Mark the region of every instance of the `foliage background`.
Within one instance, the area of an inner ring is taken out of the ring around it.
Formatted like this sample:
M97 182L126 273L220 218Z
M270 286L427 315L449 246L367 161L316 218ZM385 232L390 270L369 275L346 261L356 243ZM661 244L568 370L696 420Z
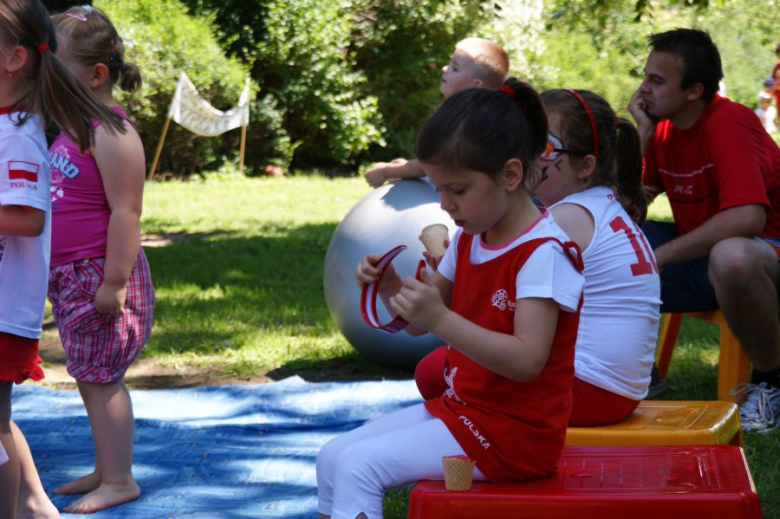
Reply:
M260 175L268 162L299 171L318 169L331 174L355 174L374 161L411 156L417 130L440 101L439 78L456 42L466 36L482 36L497 41L509 51L513 74L528 80L539 88L570 87L589 89L604 96L625 116L625 105L641 79L648 35L682 25L709 29L722 53L728 96L753 108L762 82L772 69L780 15L777 0L636 0L254 0L102 0L95 3L112 17L128 47L128 60L140 65L146 83L140 93L124 102L138 124L150 163L157 146L179 72L185 70L206 99L221 110L234 106L246 77L251 76L254 96L247 142L246 173ZM231 166L237 162L239 134L237 129L217 138L198 137L172 123L164 144L159 171L179 177ZM46 4L54 12L76 2L51 0Z

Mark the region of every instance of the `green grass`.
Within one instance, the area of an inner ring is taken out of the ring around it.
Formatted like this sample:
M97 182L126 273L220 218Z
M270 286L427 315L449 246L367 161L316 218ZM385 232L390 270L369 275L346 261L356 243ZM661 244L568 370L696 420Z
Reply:
M181 183L150 183L146 188L143 227L144 234L172 235L180 240L164 247L146 247L157 292L157 305L153 335L143 354L185 368L220 367L226 375L245 376L264 371L279 378L294 371L314 377L319 364L329 361L348 375L362 360L337 330L326 308L322 284L323 259L331 236L342 216L371 188L355 179L329 179L322 177L293 177L278 179L242 179ZM364 367L380 377L384 369L368 362Z
M163 247L147 247L158 298L153 336L143 353L184 369L219 368L227 375L245 375L265 371L274 379L297 373L308 379L370 377L410 377L411 373L380 367L357 354L341 335L328 314L322 287L323 260L331 236L342 217L370 189L361 178L326 179L318 176L271 179L232 178L194 182L149 183L146 190L143 226L145 234L185 234L189 239ZM715 399L716 390L718 341L716 326L684 319L668 378L670 389L663 397L669 399ZM746 452L767 519L780 519L780 431L765 435L751 434L746 437ZM387 519L405 518L409 489L391 490L385 503ZM652 219L672 219L665 199L659 199L650 210Z

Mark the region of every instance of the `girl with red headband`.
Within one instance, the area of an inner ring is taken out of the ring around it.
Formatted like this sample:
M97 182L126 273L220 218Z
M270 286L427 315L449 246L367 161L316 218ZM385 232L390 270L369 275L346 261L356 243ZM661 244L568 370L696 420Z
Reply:
M581 248L584 267L585 286L576 346L572 414L569 423L574 426L593 426L619 422L629 415L647 395L657 334L660 300L660 282L653 254L639 226L645 219L647 204L641 182L642 159L638 132L628 120L617 117L607 102L596 94L584 90L554 89L541 95L549 121L550 133L547 148L540 158L542 173L540 181L532 190L535 198L550 210L554 219ZM440 395L446 388L442 380L444 350L440 347L418 363L415 377L423 397L430 398Z
M62 132L50 146L52 185L52 250L49 291L53 314L65 352L68 373L75 378L89 417L94 439L95 470L56 489L56 494L86 494L63 509L71 513L90 513L137 499L141 491L132 474L132 452L134 437L134 419L131 399L123 377L151 334L155 297L148 263L140 244L140 223L145 175L145 160L141 139L124 111L113 99L114 85L132 93L142 85L138 67L124 60L124 45L113 24L101 10L87 5L72 8L52 18L60 46L56 54L109 110L121 117L125 133L112 135L102 124L96 124L96 141L89 149L81 151L67 132Z
M445 373L447 389L436 398L370 422L327 443L317 457L317 471L320 518L382 517L382 500L385 489L409 484L419 479L443 479L442 456L467 456L476 462L475 479L514 480L542 477L554 473L563 447L571 405L573 359L582 283L579 251L547 213L539 213L527 190L538 182L540 172L537 160L547 144L547 122L539 95L528 85L511 78L502 90L470 89L448 98L423 127L417 143L417 156L425 173L440 192L441 205L460 226L434 276L401 279L388 265L378 288L394 312L410 323L409 333L429 331L448 342ZM380 257L368 254L357 266L358 284L373 284L381 275L375 264Z
M54 55L58 43L49 16L40 0L4 0L0 5L0 442L8 458L0 467L0 517L59 517L58 512L44 492L24 436L11 420L11 395L13 383L43 379L38 350L46 295L50 245L49 156L43 129L48 121L69 129L81 148L89 148L95 139L92 121L99 120L114 132L122 130L117 116L100 104Z
M550 145L541 159L543 178L534 189L534 196L551 211L556 221L583 250L585 286L575 354L575 379L573 387L573 406L570 425L579 426L599 425L618 422L627 417L648 394L656 342L660 303L660 279L653 252L639 226L645 221L648 203L641 182L642 160L639 136L632 122L618 117L603 98L589 91L559 89L543 92L542 97L550 123Z

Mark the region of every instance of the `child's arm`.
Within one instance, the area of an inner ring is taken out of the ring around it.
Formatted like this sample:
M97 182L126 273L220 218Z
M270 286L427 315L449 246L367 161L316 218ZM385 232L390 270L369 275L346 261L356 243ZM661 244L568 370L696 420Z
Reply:
M390 303L393 309L413 325L429 331L487 369L513 380L521 382L530 382L540 374L547 362L557 324L559 305L551 299L541 298L523 298L517 301L513 335L500 333L481 327L450 310L444 305L438 292L434 287L411 278L406 278L398 294L392 298Z
M46 212L29 206L17 205L7 205L5 206L0 206L0 234L27 237L39 236L43 231L45 225L46 217Z
M387 163L381 162L374 165L365 175L366 181L373 187L378 187L389 181L401 179L410 179L423 177L424 173L417 160L408 160L399 158Z
M126 295L126 284L136 260L140 246L140 219L142 207L145 172L143 147L137 133L130 128L123 134L110 134L101 125L96 132L95 145L92 151L100 171L111 212L109 223L103 282L96 293L95 301L98 311L116 316L123 314Z

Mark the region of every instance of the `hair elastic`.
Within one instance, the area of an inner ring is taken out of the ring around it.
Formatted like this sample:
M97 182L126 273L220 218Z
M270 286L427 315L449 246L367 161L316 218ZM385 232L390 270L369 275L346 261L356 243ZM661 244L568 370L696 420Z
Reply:
M41 43L43 44L39 44L37 47L38 52L42 54L44 51L49 50L50 50L50 48L49 44L45 43Z
M506 85L502 85L499 90L501 92L507 95L510 99L514 100L516 96L516 92L510 86Z
M82 8L85 12L87 15L92 14L92 6L88 4L86 4L82 6Z
M580 94L574 90L570 89L563 89L567 92L574 96L586 111L590 124L593 137L593 141L594 155L597 159L599 158L598 143L598 136L596 123L593 114L584 98Z
M65 15L69 17L73 18L85 23L89 20L83 15L74 13L66 12Z

